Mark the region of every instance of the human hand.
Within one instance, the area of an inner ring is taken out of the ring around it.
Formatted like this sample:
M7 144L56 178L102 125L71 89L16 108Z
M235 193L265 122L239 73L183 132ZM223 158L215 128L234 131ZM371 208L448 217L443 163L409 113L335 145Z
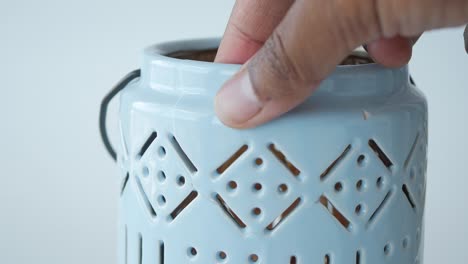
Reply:
M224 37L215 61L229 63L246 63L236 75L223 86L216 98L215 105L216 113L223 123L231 127L242 128L253 127L269 121L285 113L304 101L349 53L360 45L365 44L370 55L377 62L388 67L399 67L405 65L411 57L412 46L420 34L427 30L462 25L468 22L468 0L333 0L329 1L319 0L237 0Z

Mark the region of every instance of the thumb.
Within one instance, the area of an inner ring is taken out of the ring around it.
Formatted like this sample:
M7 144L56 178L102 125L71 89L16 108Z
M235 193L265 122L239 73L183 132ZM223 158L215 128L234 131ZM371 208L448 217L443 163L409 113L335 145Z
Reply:
M237 128L244 128L253 127L269 121L290 110L301 103L317 88L321 81L331 72L341 60L360 44L359 40L366 40L378 37L378 27L372 16L363 16L368 27L362 30L361 23L348 23L351 17L372 12L372 7L364 11L362 5L358 9L351 5L336 8L335 1L296 1L278 26L264 45L254 56L237 74L222 87L215 100L215 109L222 122L229 126ZM344 4L356 1L337 1ZM343 17L343 21L338 21L337 17Z
M215 102L215 109L222 122L231 127L242 128L257 126L283 114L299 104L307 98L346 55L361 44L398 35L405 37L414 36L426 30L462 25L468 21L468 1L447 1L443 0L423 1L386 1L364 0L329 1L305 0L296 0L285 16L265 44L245 67L229 81L224 86L217 95Z

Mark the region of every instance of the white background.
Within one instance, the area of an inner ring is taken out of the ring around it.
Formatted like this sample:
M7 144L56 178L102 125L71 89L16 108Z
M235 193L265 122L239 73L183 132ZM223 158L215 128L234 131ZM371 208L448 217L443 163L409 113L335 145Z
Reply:
M193 1L181 0L159 1L87 0L75 1L53 0L0 0L0 264L116 263L116 236L117 200L119 188L117 168L105 152L99 138L97 122L100 99L118 79L138 65L142 47L161 41L222 35L234 1L205 0ZM468 112L468 58L463 49L462 28L425 34L416 46L411 69L417 83L425 93L429 102L429 178L426 213L426 234L425 263L465 263L468 259L468 248L466 242L468 235L467 188Z

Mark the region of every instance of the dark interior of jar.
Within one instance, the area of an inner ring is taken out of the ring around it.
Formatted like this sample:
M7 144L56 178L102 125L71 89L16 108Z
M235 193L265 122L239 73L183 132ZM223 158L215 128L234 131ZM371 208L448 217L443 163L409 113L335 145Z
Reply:
M216 56L217 49L209 49L207 50L186 50L178 51L167 54L167 56L179 59L195 60L198 61L213 62ZM340 65L357 65L373 63L375 62L363 52L354 52L347 57L347 58L342 61Z

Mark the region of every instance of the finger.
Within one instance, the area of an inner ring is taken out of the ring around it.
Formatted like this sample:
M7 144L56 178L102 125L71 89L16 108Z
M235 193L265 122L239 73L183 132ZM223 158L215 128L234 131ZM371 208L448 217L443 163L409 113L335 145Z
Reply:
M411 58L412 54L412 48L416 43L420 37L420 35L409 38L398 36L391 38L382 38L363 46L368 52L371 57L378 63L384 66L389 67L400 67L408 63Z
M383 38L372 42L366 45L366 49L371 57L378 63L384 66L389 67L400 67L408 63L412 55L412 42L410 39L398 36L391 38Z
M376 39L378 35L378 27L372 11L373 7L360 4L356 6L346 4L354 1L358 4L359 0L351 1L296 1L290 9L286 16L265 44L246 66L229 81L224 86L217 95L215 108L219 118L228 126L239 128L245 128L255 126L268 121L291 109L306 99L319 84L351 50L358 46L359 40ZM352 17L363 16L368 25L368 29L361 30L361 21L352 23L354 26L348 27ZM338 2L343 5L337 10L334 4ZM341 20L336 18L341 16Z
M458 1L432 0L429 5L425 0L402 1L398 0L377 1L368 0L325 1L314 0L298 0L293 5L284 19L263 46L246 67L242 70L221 89L216 99L215 106L219 118L227 125L239 128L245 128L259 125L281 115L304 101L317 87L321 80L325 78L348 53L362 43L368 43L381 38L391 38L398 35L405 37L414 36L428 29L464 24L468 19L468 1Z
M244 63L258 51L282 19L294 1L295 0L283 0L279 1L273 0L238 0L235 5L215 60L216 62L231 63L236 63L240 64Z

